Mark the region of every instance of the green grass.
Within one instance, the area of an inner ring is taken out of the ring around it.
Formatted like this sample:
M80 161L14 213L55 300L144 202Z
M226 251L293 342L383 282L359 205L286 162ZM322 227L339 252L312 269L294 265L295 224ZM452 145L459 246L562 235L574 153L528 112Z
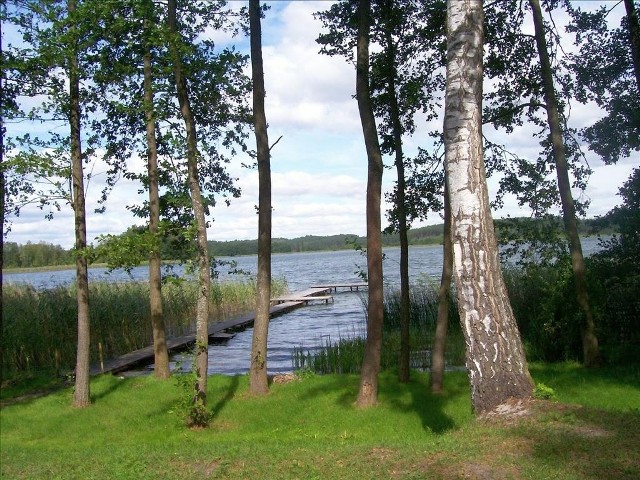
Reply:
M531 370L535 380L552 387L562 402L535 402L531 415L515 421L474 420L471 411L467 376L461 372L448 373L445 380L446 393L438 397L427 393L427 375L414 372L411 383L401 386L390 371L380 375L379 406L363 411L354 407L359 377L352 375L305 376L291 383L273 384L269 395L259 398L247 396L247 376L211 376L207 398L215 417L209 429L187 430L174 410L181 393L174 380L164 382L151 377L125 378L102 376L92 380L93 406L80 410L71 407L71 389L3 407L0 411L0 477L4 479L50 478L77 479L214 478L280 479L479 478L588 479L611 478L634 479L640 477L640 414L638 407L640 380L637 368L622 373L611 370L585 370L573 364L553 365L536 364ZM617 403L611 403L610 394L616 395Z

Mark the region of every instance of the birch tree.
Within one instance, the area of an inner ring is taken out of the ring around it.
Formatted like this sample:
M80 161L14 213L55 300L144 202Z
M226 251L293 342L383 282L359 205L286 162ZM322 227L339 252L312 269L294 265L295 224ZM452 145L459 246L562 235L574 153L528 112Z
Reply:
M490 209L483 159L482 134L483 30L482 0L449 0L447 6L447 64L444 130L446 168L449 185L452 222L452 239L454 255L454 278L462 327L466 345L466 364L470 379L473 410L477 414L487 413L511 398L526 399L532 397L533 387L520 337L500 269L497 246Z

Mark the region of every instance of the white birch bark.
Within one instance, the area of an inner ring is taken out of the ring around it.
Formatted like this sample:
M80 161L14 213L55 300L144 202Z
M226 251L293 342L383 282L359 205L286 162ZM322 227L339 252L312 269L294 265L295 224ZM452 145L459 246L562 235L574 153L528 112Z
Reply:
M510 306L499 263L497 246L490 209L484 169L481 126L482 96L483 13L481 0L448 0L448 21L447 75L444 130L446 153L446 165L449 182L452 219L452 238L454 253L454 275L460 315L467 351L466 361L471 384L473 409L478 415L492 410L510 398L527 398L531 396L533 387L516 323Z

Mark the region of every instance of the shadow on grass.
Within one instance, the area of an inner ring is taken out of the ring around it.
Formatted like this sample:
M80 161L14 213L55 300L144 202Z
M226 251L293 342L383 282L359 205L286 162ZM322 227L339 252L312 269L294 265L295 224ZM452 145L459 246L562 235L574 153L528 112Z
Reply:
M378 399L381 404L385 404L390 408L403 413L416 413L421 420L423 429L436 434L441 434L458 427L462 419L470 415L470 403L466 375L457 375L449 379L450 385L444 394L438 395L431 394L428 388L427 375L419 372L412 372L412 380L407 384L400 384L394 372L387 371L380 374L379 379ZM316 386L306 391L301 400L329 394L329 392L340 392L334 402L342 408L354 408L358 393L359 383L359 376L353 375L335 375L325 378ZM456 414L452 417L447 411L451 411Z
M603 478L630 479L640 478L640 414L632 412L616 412L559 404L550 402L542 407L537 420L516 427L514 432L531 445L531 454L538 469L542 464L557 472L566 472L574 477L594 480Z
M114 376L107 373L92 379L91 384L91 395L90 393L91 402L93 403L108 396L132 380L135 376L130 379Z
M624 384L635 387L640 387L640 362L626 365L606 366L595 368L587 368L578 363L572 362L548 363L542 363L532 362L529 367L532 375L543 377L545 381L552 378L562 384L571 385L583 383L594 379L598 379L617 384Z
M460 388L459 383L449 375L449 387L441 394L435 395L430 392L428 382L428 375L412 371L410 382L406 384L399 383L395 373L387 372L381 382L381 394L387 398L392 408L405 412L412 411L418 414L422 422L423 430L438 434L442 434L459 427L459 420L446 413L447 409L455 410L459 407L453 404L459 404L463 408L468 408L465 402L460 402L467 391Z
M343 392L336 398L336 404L342 407L347 408L353 407L357 396L358 388L358 383L359 377L354 374L331 374L329 375L318 375L322 379L314 388L308 388L304 394L300 396L300 400L308 400L320 396L324 396L333 392Z
M225 394L220 398L212 408L211 412L214 418L217 417L222 410L235 395L238 389L240 381L240 377L238 375L230 376L230 382Z

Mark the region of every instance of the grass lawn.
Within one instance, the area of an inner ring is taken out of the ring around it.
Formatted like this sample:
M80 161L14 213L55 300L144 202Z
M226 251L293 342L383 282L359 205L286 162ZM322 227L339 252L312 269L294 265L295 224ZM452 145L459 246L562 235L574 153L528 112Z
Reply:
M392 373L381 374L378 407L361 411L352 406L358 391L358 376L306 376L288 383L273 384L269 396L258 398L247 396L247 376L211 376L209 383L208 402L215 415L209 429L187 430L175 410L181 394L175 380L163 382L150 377L120 378L106 375L92 380L93 406L80 410L71 407L71 388L59 390L48 395L4 406L0 411L0 479L139 479L236 478L259 479L454 479L463 478L486 479L640 479L640 368L586 370L574 364L538 365L530 367L535 380L555 389L556 400L531 402L528 414L517 418L475 420L471 413L467 374L450 372L445 379L446 393L438 397L427 393L427 375L415 372L409 385L399 384Z

